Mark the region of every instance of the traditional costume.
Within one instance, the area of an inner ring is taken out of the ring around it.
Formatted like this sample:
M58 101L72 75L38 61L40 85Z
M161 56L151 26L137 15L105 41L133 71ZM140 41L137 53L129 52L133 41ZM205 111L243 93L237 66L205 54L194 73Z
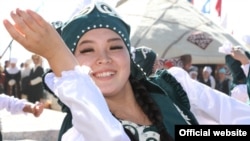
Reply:
M129 140L123 128L130 130L133 135L139 140L150 140L148 139L160 140L158 130L154 124L150 126L141 126L130 121L117 119L112 115L102 94L89 75L90 68L85 66L76 66L74 70L62 72L62 77L58 78L51 72L45 75L44 80L46 83L46 88L56 95L60 99L63 109L67 114L64 120L60 131L59 140L76 140L80 141L87 140L91 141L94 140L123 141ZM250 109L243 104L231 98L231 99L208 87L193 80L181 70L171 71L169 73L165 70L152 79L147 79L146 75L141 70L134 62L131 57L131 76L142 82L147 89L150 95L159 107L163 117L163 123L161 127L166 129L173 139L175 135L175 125L179 124L183 125L198 124L198 123L193 113L195 113L201 123L212 124L250 124ZM113 9L104 3L97 3L86 7L80 15L76 16L70 21L65 24L61 29L61 35L63 39L72 52L74 52L79 39L87 32L93 29L102 28L110 29L118 34L130 51L130 45L129 36L130 28L125 22L120 19ZM228 112L228 107L232 110ZM238 115L233 113L237 111ZM179 77L174 78L176 75Z
M140 140L146 140L152 138L159 141L159 134L154 124L150 127L144 126L137 128L138 125L129 121L114 118L107 107L104 97L89 75L85 66L81 67L76 67L76 69L71 71L62 72L62 78L55 78L54 73L48 73L44 78L48 88L52 90L58 98L60 98L63 109L67 114L60 130L59 141L71 138L78 137L86 138L89 140L99 140L104 138L110 141L128 140L126 137L121 135L124 131L121 125L125 128L131 131L136 138ZM91 5L84 10L81 14L72 19L72 21L66 23L66 25L61 28L61 35L63 39L72 52L74 52L78 41L85 33L93 29L102 28L106 28L118 33L130 52L130 44L129 37L130 27L125 22L120 19L113 9L104 3L96 3L95 5ZM147 80L144 74L131 58L131 75L136 79L142 81L152 97L159 107L163 117L163 124L161 128L165 128L173 139L175 135L174 130L176 124L198 124L188 107L181 102L175 103L162 88L152 82ZM183 95L181 86L177 84L177 80L173 82L178 85L174 87ZM114 139L107 139L104 137L114 134ZM94 136L95 132L102 133Z
M6 69L5 73L6 93L7 94L10 96L15 96L13 97L21 98L21 93L20 89L21 89L20 83L21 79L21 70L16 66L17 60L16 58L11 58L10 61L10 67Z

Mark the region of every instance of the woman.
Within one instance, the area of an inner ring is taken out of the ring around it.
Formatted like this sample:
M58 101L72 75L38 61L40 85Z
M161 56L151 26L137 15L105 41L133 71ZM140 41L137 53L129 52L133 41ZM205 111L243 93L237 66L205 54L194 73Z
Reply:
M41 56L37 55L38 54L33 54L31 57L32 60L34 64L34 67L30 70L29 79L28 85L26 91L28 101L33 102L33 103L38 101L42 101L42 100L44 96L44 89L42 81L42 77L44 74L44 70L42 66L42 60Z
M88 7L62 27L61 33L64 43L56 32L47 22L34 12L30 10L24 11L17 9L15 13L10 13L15 23L15 27L7 20L4 21L4 25L12 37L25 47L29 51L36 53L47 59L53 72L47 74L45 78L46 84L58 97L64 105L64 110L68 113L62 126L59 140L100 140L104 139L109 141L130 140L144 141L151 138L160 141L174 140L174 128L176 124L180 124L184 125L191 124L198 124L192 113L186 105L182 105L182 102L176 103L157 85L147 80L139 68L135 65L130 56L129 27L124 21L120 19L112 8L103 3L97 3ZM180 85L175 79L171 79L173 83L186 101L185 97L185 93ZM122 124L130 139L128 139L121 126Z

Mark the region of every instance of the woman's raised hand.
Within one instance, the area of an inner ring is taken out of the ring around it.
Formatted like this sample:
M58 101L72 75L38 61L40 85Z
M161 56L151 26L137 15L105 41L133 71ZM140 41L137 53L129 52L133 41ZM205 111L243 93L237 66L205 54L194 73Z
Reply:
M31 10L25 10L16 9L16 11L11 12L11 17L15 23L13 24L8 20L4 20L3 23L6 29L14 40L18 42L25 48L29 51L37 54L42 56L47 59L52 69L56 75L60 75L62 70L68 70L73 68L77 64L75 59L73 55L69 50L64 42L53 26L43 19L40 15L35 12Z
M53 56L55 52L57 52L60 47L65 45L64 44L64 43L54 28L39 15L35 12L31 10L28 10L24 11L16 8L16 12L12 11L11 16L12 20L13 18L14 24L10 24L12 23L7 20L3 21L5 27L13 39L20 43L20 44L28 50L32 52L40 55L48 59Z

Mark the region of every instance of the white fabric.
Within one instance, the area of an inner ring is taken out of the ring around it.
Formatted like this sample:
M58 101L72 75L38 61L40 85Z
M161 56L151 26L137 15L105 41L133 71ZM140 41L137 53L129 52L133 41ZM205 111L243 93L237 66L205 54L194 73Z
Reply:
M31 68L23 68L25 69L21 70L21 78L23 78L29 76L31 71Z
M250 109L249 105L243 103L221 92L211 88L201 83L190 78L190 77L186 71L180 68L176 67L173 67L168 70L177 80L183 87L187 94L190 101L191 106L191 110L194 114L200 124L250 124Z
M247 90L247 85L245 84L240 84L236 86L231 90L231 97L232 97L244 103L248 103L249 99L248 93Z
M32 85L35 85L42 82L42 77L39 76L35 78L30 81L31 86Z
M24 113L23 110L24 107L27 102L27 101L22 99L22 100L16 98L12 96L9 96L4 94L0 94L0 110L6 109L8 111L12 114L15 114Z
M209 66L205 66L203 69L203 73L205 71L209 73L210 75L212 72L212 68Z
M15 68L7 68L7 72L10 74L16 74L20 71L19 70L16 66Z
M232 43L231 43L227 41L223 43L223 45L218 48L218 52L225 54L231 54L232 49L233 47Z
M211 88L215 88L216 84L215 78L211 75L209 77L211 84Z
M46 75L45 81L52 91L58 96L60 100L70 108L73 117L72 119L73 127L64 134L61 141L67 141L71 140L78 141L99 141L104 139L108 141L128 141L130 140L126 134L121 124L117 119L113 117L102 94L99 89L94 83L89 74L90 69L87 67L81 67L77 66L74 70L70 71L66 71L62 73L62 77L59 78L55 77L53 73Z

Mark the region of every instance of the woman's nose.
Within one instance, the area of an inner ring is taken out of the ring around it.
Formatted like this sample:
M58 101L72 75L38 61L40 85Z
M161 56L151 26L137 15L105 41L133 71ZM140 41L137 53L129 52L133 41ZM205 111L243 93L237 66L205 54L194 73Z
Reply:
M104 53L102 53L99 57L97 61L97 64L101 64L110 63L112 62L112 60L109 56L108 54Z

